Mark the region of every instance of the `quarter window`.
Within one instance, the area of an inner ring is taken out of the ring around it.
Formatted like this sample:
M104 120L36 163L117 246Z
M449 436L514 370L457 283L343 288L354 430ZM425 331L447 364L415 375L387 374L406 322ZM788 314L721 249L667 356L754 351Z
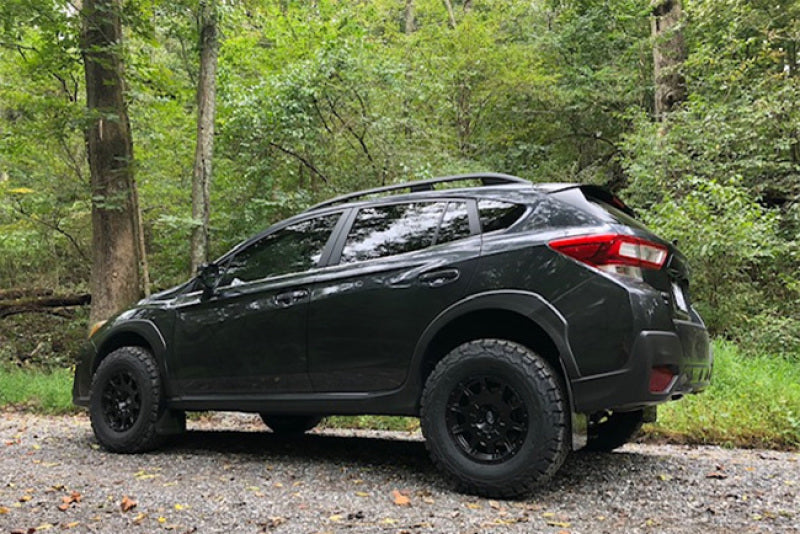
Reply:
M432 245L436 236L436 231L444 214L447 202L427 202L368 207L360 209L346 240L341 257L341 263L347 263L374 259L419 250Z
M508 228L520 218L525 211L525 206L516 204L490 200L479 200L478 207L482 230L484 233Z
M313 268L319 262L324 248L340 214L333 214L296 223L266 236L235 255L228 264L221 285L228 285L296 272L300 272Z

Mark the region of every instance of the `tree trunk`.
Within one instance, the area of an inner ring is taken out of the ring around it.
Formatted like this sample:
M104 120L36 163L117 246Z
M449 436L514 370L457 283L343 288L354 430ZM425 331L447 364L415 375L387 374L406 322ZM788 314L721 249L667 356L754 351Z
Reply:
M208 237L210 210L209 188L212 175L212 165L217 65L217 16L215 0L206 0L201 2L200 25L200 71L197 90L197 141L195 155L192 188L192 215L194 222L191 244L191 270L194 274L198 266L206 262L208 255Z
M443 0L444 5L448 13L449 21L451 28L455 29L457 24L456 21L452 4L451 0Z
M680 0L653 0L651 4L652 10L651 29L653 40L654 73L655 85L655 114L658 120L662 120L667 113L687 98L686 82L679 70L681 65L688 57L681 26L682 22L682 12Z
M406 0L405 7L405 20L404 31L406 35L410 34L414 32L416 28L415 17L415 7L414 0Z
M92 197L92 267L90 285L93 298L90 315L91 322L105 319L137 300L140 294L139 261L132 161L132 139L125 101L124 73L121 59L122 33L120 20L121 0L83 0L83 48L88 112L91 122L87 128L86 135Z

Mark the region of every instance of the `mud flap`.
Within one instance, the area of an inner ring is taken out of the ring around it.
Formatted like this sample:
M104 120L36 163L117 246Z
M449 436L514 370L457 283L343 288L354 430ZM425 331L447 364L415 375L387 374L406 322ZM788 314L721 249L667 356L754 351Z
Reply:
M583 448L587 445L588 433L587 431L588 427L588 419L585 414L575 413L573 411L571 420L572 438L572 450L577 451Z
M176 435L185 432L186 428L186 416L184 411L176 410L165 410L162 415L156 423L156 433L163 436L170 435Z

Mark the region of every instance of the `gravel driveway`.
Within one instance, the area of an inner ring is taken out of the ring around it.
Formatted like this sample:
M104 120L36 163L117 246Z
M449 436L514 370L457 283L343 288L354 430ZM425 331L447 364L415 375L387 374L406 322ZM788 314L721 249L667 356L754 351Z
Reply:
M552 484L526 501L495 501L458 494L448 488L430 463L419 435L408 433L323 430L295 439L279 438L264 430L256 416L220 415L189 423L190 432L159 452L133 456L108 454L97 447L86 416L46 417L4 411L0 417L0 533L72 530L76 532L348 532L551 532L555 533L644 532L800 532L800 454L769 451L630 444L614 454L573 453Z

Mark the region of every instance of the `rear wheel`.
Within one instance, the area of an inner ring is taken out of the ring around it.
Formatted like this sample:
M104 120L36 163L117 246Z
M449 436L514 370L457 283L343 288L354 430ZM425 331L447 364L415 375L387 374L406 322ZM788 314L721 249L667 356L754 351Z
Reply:
M463 344L452 351L438 364L426 382L422 398L421 423L427 447L435 464L449 476L462 491L492 497L514 498L526 495L536 486L547 482L563 463L568 450L566 397L556 374L540 356L521 345L503 340L483 339Z
M278 415L262 413L260 415L263 422L276 434L301 434L314 428L322 420L322 416L294 415Z
M632 440L641 428L644 421L644 410L637 410L628 412L602 412L590 416L588 422L586 451L609 452Z
M142 347L128 346L117 349L102 360L92 379L89 410L91 422L94 433L101 445L112 452L131 453L141 452L155 448L160 444L161 438L156 431L157 423L164 410L162 404L161 381L157 366L151 354Z

